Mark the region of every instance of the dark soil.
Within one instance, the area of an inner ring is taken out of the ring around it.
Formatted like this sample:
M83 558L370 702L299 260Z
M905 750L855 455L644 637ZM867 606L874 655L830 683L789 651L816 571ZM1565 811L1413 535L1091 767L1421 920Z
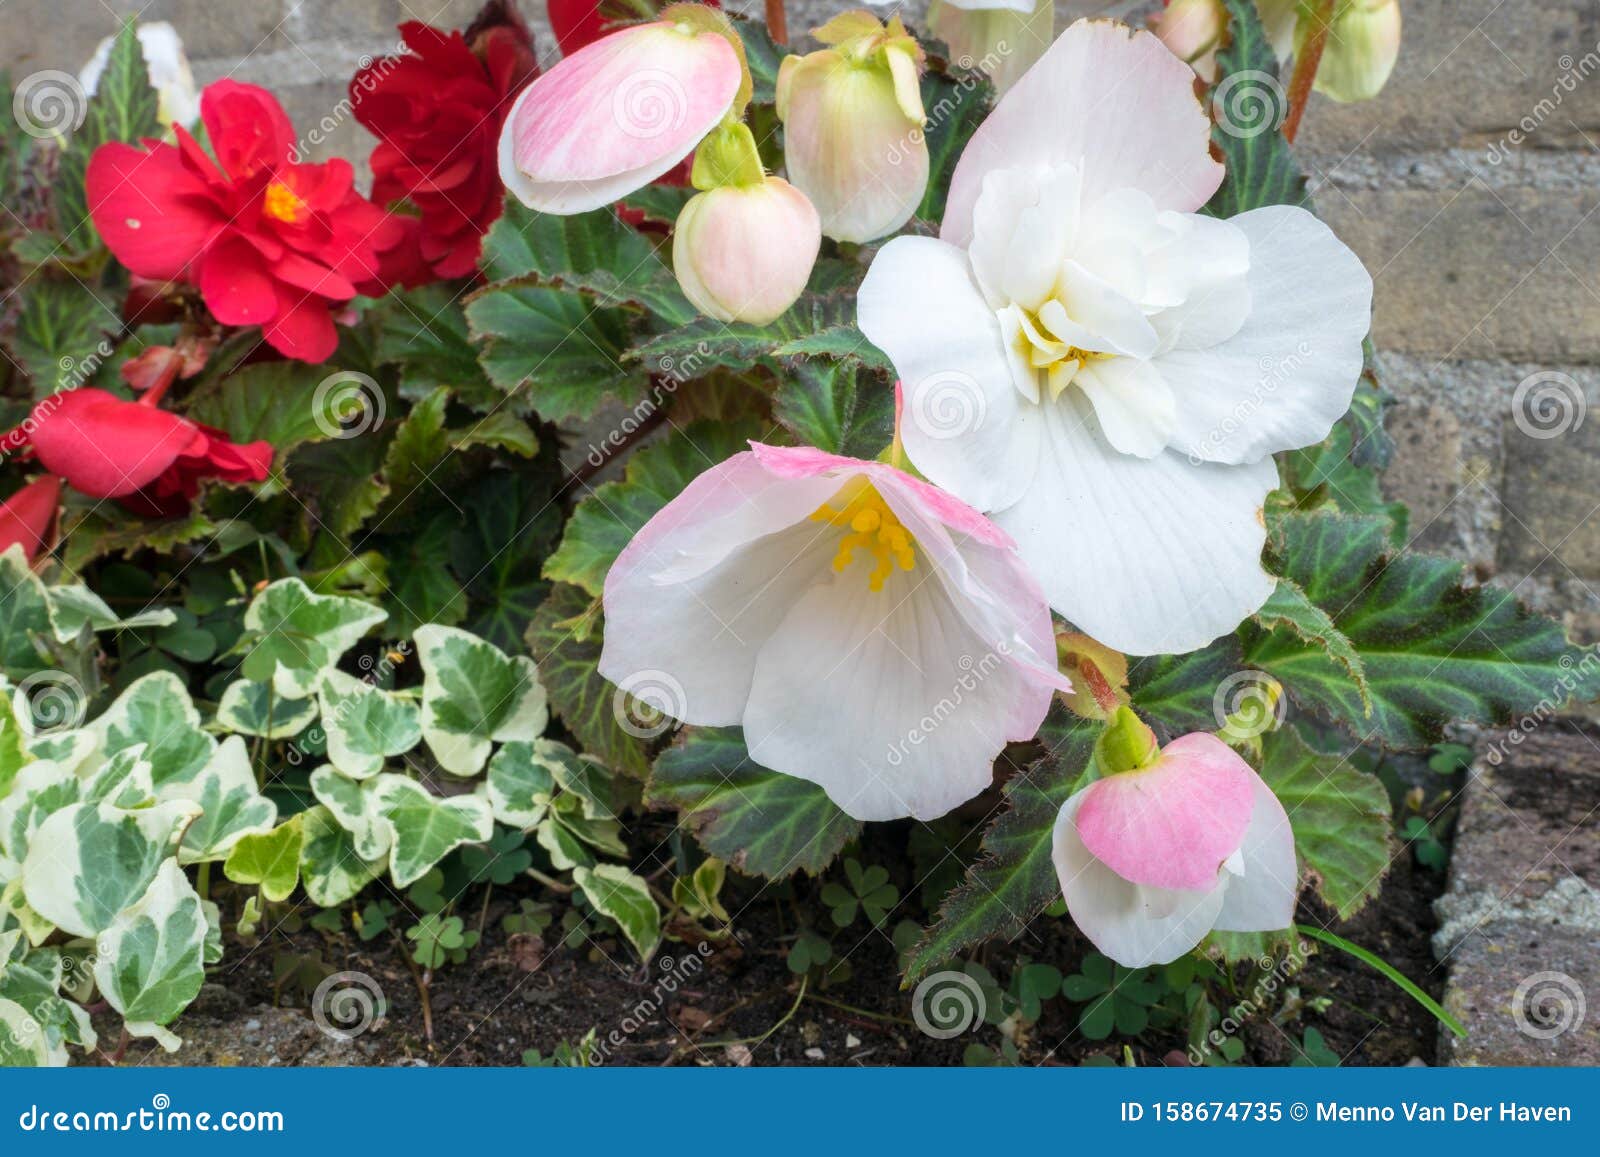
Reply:
M959 1065L972 1043L999 1050L1001 1031L985 1024L950 1040L932 1040L911 1023L912 995L900 989L896 950L884 932L863 932L865 920L835 938L836 953L849 961L848 977L800 992L785 958L795 930L792 902L775 892L759 893L735 914L736 936L704 947L668 940L650 966L640 967L625 946L607 939L572 950L502 933L498 921L520 894L539 895L532 882L496 890L488 907L483 940L464 964L444 967L428 979L432 1039L426 1032L417 974L391 935L364 944L351 934L279 929L252 943L231 943L201 1002L176 1027L181 1034L235 1039L272 1007L305 1009L322 972L360 971L377 980L387 1000L387 1015L360 1039L360 1053L332 1063L463 1065L519 1065L530 1048L549 1056L561 1041L577 1043L594 1028L604 1064ZM1436 1027L1430 1015L1378 973L1339 951L1321 946L1274 1003L1244 1020L1245 1064L1287 1065L1297 1059L1306 1028L1315 1027L1346 1065L1394 1065L1435 1059ZM1327 912L1303 906L1300 922L1327 927L1382 956L1437 997L1444 981L1427 947L1434 923L1430 906L1444 878L1400 856L1378 900L1345 925L1330 924ZM1125 1042L1139 1065L1178 1063L1186 1043L1182 1026L1147 1030L1130 1041L1087 1041L1076 1028L1080 1008L1060 997L1046 1003L1040 1022L1015 1033L1022 1063L1076 1064L1090 1058L1122 1059ZM1003 986L1019 958L1050 962L1071 973L1089 947L1067 919L1040 918L1012 945L992 945L979 957ZM322 1038L310 1031L295 1044L231 1063L330 1063L312 1054ZM301 975L278 983L274 971L300 958ZM135 1044L129 1060L154 1059ZM176 1063L219 1063L178 1054Z

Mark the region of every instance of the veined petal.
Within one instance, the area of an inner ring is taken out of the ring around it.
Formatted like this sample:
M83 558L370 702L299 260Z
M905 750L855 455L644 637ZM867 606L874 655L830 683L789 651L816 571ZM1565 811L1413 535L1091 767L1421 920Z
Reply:
M1037 409L1018 394L998 319L977 289L964 252L932 238L898 237L882 247L857 293L858 321L863 333L890 357L903 384L906 412L901 432L909 457L927 477L983 511L1012 504L1028 486L1036 463L1039 432Z
M1113 447L1122 453L1148 459L1162 453L1176 424L1176 403L1173 392L1153 364L1133 358L1115 357L1103 361L1091 362L1079 368L1071 383L1084 391L1093 406L1103 434Z
M1083 174L1085 203L1092 203L1111 190L1134 187L1148 193L1157 208L1192 212L1204 204L1220 184L1224 168L1209 156L1210 120L1194 93L1193 72L1152 34L1102 20L1080 20L1069 27L1006 94L970 140L955 170L940 235L944 240L964 247L973 233L973 212L985 173L1002 168L1077 166Z
M1210 889L1198 892L1165 890L1138 885L1123 878L1088 851L1078 833L1075 821L1088 789L1073 795L1060 810L1054 830L1052 857L1068 908L1075 923L1103 954L1127 968L1169 963L1188 952L1211 930L1224 901L1225 885L1219 878Z
M1239 755L1212 734L1194 733L1170 742L1150 768L1106 776L1088 787L1075 819L1077 832L1088 851L1130 882L1166 890L1205 891L1215 886L1224 861L1238 850L1252 816L1254 773Z
M1371 325L1372 280L1357 257L1319 220L1300 208L1278 206L1248 212L1230 220L1249 240L1250 315L1236 333L1220 344L1203 349L1175 348L1155 359L1178 400L1178 420L1171 447L1202 461L1226 463L1252 462L1279 451L1318 443L1348 408L1364 364L1363 341Z
M1023 558L1040 579L1053 608L1097 641L1131 655L1175 654L1197 649L1230 630L1264 603L1276 583L1259 562L1266 535L1262 510L1267 495L1278 482L1272 459L1237 467L1190 463L1170 451L1145 460L1120 453L1103 437L1089 402L1069 388L1056 405L1039 407L1045 429L1036 475L1018 503L990 516L1016 539Z
M1218 930L1244 932L1280 930L1292 926L1298 885L1298 876L1293 831L1282 804L1255 771L1251 771L1253 806L1240 848L1243 873L1230 873L1223 904L1215 926Z

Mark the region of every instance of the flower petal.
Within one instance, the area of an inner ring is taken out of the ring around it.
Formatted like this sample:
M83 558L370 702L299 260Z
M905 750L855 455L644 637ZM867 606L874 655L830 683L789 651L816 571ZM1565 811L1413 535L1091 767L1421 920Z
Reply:
M184 164L178 148L160 143L147 151L114 141L95 150L86 171L86 198L95 227L119 261L138 276L164 281L177 279L225 224L225 217L209 199L208 186Z
M1251 771L1253 806L1240 848L1244 872L1230 875L1221 911L1215 925L1218 930L1243 932L1274 931L1292 926L1298 885L1298 873L1292 827L1281 803L1261 778Z
M1173 392L1152 363L1128 357L1114 357L1104 361L1088 363L1079 369L1072 384L1082 389L1091 401L1105 437L1119 452L1150 459L1163 451L1170 437L1176 421L1176 403Z
M1207 892L1172 891L1140 886L1124 879L1088 851L1079 835L1074 821L1088 789L1071 796L1058 815L1053 834L1052 858L1068 909L1077 926L1103 954L1127 968L1169 963L1195 947L1208 934L1225 899L1225 885L1219 879Z
M1229 463L1252 462L1277 452L1320 442L1348 408L1364 364L1363 343L1371 321L1372 280L1358 258L1321 221L1300 208L1279 206L1247 212L1228 222L1243 231L1250 242L1249 290L1252 308L1242 327L1228 340L1206 349L1176 348L1158 356L1157 363L1178 399L1178 421L1171 447L1205 461Z
M1238 467L1190 463L1169 451L1147 460L1121 454L1107 442L1085 397L1070 388L1055 405L1038 407L1045 429L1036 476L1019 502L990 516L1016 539L1023 558L1040 579L1053 608L1098 641L1130 655L1175 654L1197 649L1233 629L1267 599L1276 582L1260 565L1266 534L1261 508L1278 481L1272 459Z
M225 325L247 326L267 324L275 317L278 309L278 290L255 249L241 238L227 237L208 250L199 263L199 286L206 305L219 322Z
M965 253L932 238L902 237L890 241L877 255L857 294L858 322L864 334L890 357L902 382L907 407L901 433L909 457L926 476L979 509L994 509L1012 504L1032 478L1040 430L1035 411L1016 390L997 315L988 307L972 278Z
M1204 205L1222 181L1223 167L1210 157L1210 121L1194 93L1194 73L1152 34L1106 21L1081 20L1070 26L1002 99L969 141L953 175L940 237L964 248L972 234L973 212L985 174L995 169L1076 165L1084 177L1084 204L1091 204L1113 189L1143 189L1158 207L1191 212Z
M190 445L198 433L197 426L173 413L137 403L125 402L97 388L82 388L55 395L36 406L32 443L40 464L86 496L98 498L124 496L142 488L162 474Z
M1214 736L1196 732L1169 743L1152 767L1103 777L1088 788L1076 818L1077 831L1087 850L1125 879L1138 884L1169 890L1204 891L1215 885L1223 863L1238 849L1252 815L1254 773L1241 757Z

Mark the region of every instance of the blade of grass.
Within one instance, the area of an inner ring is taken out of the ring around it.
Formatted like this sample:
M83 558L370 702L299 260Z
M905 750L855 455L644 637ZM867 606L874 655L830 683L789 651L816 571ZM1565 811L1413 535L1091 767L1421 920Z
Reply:
M1468 1035L1461 1023L1411 980L1387 962L1368 950L1329 932L1313 927L1298 925L1297 930L1301 934L1339 949L1374 968L1400 988L1437 1019L1459 1037L1464 1038Z

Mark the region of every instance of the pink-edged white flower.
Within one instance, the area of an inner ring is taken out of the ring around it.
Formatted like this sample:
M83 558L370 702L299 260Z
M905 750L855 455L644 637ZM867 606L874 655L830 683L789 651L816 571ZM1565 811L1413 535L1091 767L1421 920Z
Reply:
M1106 776L1073 795L1061 809L1054 829L1053 859L1070 915L1100 952L1128 968L1168 963L1190 951L1211 931L1275 931L1292 924L1298 880L1292 829L1283 807L1261 778L1239 755L1212 734L1194 733L1170 742L1149 766Z
M531 83L513 105L499 139L499 165L502 182L525 204L544 213L575 214L607 205L660 177L683 160L732 107L744 77L744 63L726 36L710 27L708 20L721 18L709 8L700 8L711 17L668 19L621 29L581 48Z
M766 175L758 183L722 186L698 194L685 205L675 224L672 250L674 271L685 296L705 315L720 321L764 325L776 319L796 301L807 284L819 250L822 234L818 213L804 194L783 179Z
M754 445L705 472L644 526L613 564L604 589L605 637L599 672L623 689L643 685L671 687L665 711L691 725L740 726L753 761L820 785L841 809L859 820L934 819L988 787L992 762L1006 742L1034 736L1056 690L1069 687L1054 669L1051 620L1042 595L1005 534L964 504L888 465L840 457L813 449Z
M1013 536L1056 610L1099 641L1132 654L1179 653L1203 646L1259 608L1275 585L1260 564L1266 495L1278 484L1272 453L1318 442L1347 409L1362 368L1373 284L1359 261L1313 214L1286 205L1256 210L1225 221L1198 214L1224 176L1209 150L1209 120L1194 94L1193 73L1151 34L1103 21L1081 21L1068 28L974 133L955 170L939 238L898 237L880 250L858 294L859 327L894 362L906 392L905 450L924 476L990 515Z

